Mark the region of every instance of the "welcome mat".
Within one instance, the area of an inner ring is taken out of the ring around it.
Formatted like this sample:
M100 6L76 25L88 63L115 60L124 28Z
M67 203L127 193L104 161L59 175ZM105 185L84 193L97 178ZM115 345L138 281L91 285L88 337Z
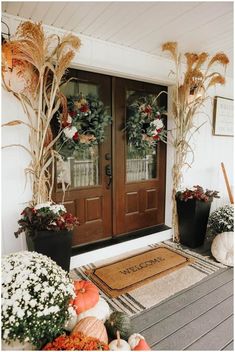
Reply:
M107 302L112 310L122 311L131 316L137 315L146 310L167 299L171 296L184 290L195 284L207 276L212 274L222 268L226 268L226 266L220 263L218 263L213 259L204 256L171 241L165 241L160 244L156 244L144 247L140 249L117 256L111 259L104 260L79 267L70 271L70 276L72 280L84 279L94 281L85 273L89 273L99 267L104 266L109 263L113 263L119 260L157 248L162 247L173 250L177 253L194 260L193 261L179 269L170 273L139 287L121 295L115 298L110 298L101 288L100 294Z
M97 268L91 272L89 271L85 272L95 284L110 297L117 297L136 288L170 273L190 263L190 259L169 249L162 247L152 249L143 253L132 256L129 258L123 259L113 263Z

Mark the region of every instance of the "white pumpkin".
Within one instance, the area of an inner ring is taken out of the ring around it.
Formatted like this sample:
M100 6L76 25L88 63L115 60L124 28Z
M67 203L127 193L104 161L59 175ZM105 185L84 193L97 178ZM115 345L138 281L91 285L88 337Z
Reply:
M233 266L233 244L234 232L223 232L225 233L218 234L214 239L212 243L211 250L212 254L217 261L229 266Z
M96 317L98 319L104 322L109 318L110 314L110 309L108 303L101 297L99 297L99 300L95 306L81 313L77 316L77 321L79 321L84 318L90 316Z
M78 319L77 321L77 314L74 308L73 307L69 307L68 309L69 313L69 318L66 323L65 321L64 328L65 330L71 332L77 323Z
M115 351L127 351L131 350L130 345L124 340L120 338L120 334L118 330L117 333L117 339L110 342L109 345L110 350Z

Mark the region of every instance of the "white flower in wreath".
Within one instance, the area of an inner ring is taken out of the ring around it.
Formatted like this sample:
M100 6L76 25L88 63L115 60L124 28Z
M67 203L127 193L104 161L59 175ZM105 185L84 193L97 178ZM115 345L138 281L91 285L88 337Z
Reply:
M154 120L150 123L150 129L153 130L149 133L151 133L152 137L157 136L164 126L164 125L161 119L159 118L158 118Z
M157 130L161 129L165 126L164 125L161 119L159 118L158 118L154 120L150 123L151 128L152 126Z
M63 133L64 131L65 136L69 139L72 139L75 134L77 131L76 127L72 126L73 127L68 127L64 128Z

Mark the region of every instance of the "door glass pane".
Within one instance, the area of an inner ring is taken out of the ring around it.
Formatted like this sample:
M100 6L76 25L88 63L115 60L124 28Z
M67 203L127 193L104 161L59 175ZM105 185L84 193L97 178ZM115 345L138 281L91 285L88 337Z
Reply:
M126 161L126 182L132 182L152 179L157 177L157 146L153 146L145 142L145 147L143 148L144 139L146 135L146 131L148 127L146 123L142 125L139 122L139 118L135 116L132 108L131 107L140 97L147 96L145 93L136 91L126 91L126 122L130 118L132 122L132 126L131 133L128 129L127 134ZM139 142L139 146L135 145L129 141L129 134L130 132L133 136L136 132L136 138Z
M66 187L72 187L72 188L88 186L93 186L99 184L99 166L98 145L87 150L82 151L80 154L75 157L69 157L65 162L64 160L57 163L57 187L62 189L62 183L63 181Z
M99 166L99 145L92 145L88 146L88 139L89 131L88 133L83 135L83 141L80 147L74 151L74 147L70 152L69 148L65 150L66 154L66 158L57 163L57 189L61 189L63 186L73 188L98 185L100 183ZM88 94L97 97L99 96L99 86L94 84L86 83L81 83L77 81L70 81L64 86L62 90L70 102L76 102L69 112L70 117L74 111L76 113L76 103L81 95L85 98Z

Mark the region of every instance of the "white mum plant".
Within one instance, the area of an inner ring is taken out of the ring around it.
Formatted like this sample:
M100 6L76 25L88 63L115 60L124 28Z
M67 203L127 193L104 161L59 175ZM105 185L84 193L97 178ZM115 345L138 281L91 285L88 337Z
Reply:
M208 226L213 234L218 234L224 232L230 232L234 231L234 207L231 205L227 205L220 207L210 214L208 221Z
M22 251L2 257L2 297L1 301L2 307L2 340L7 343L17 340L21 342L31 342L36 348L40 348L46 343L52 340L63 331L63 327L69 316L68 309L70 299L75 297L72 281L69 278L67 273L60 268L54 261L45 256L35 252Z

